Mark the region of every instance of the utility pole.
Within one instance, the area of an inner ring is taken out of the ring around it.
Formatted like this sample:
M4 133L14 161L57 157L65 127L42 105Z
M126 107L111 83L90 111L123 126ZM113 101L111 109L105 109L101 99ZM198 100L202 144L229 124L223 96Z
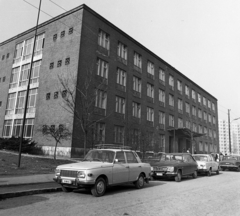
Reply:
M228 119L229 133L229 152L231 156L231 127L230 123L231 125L230 118L230 109L228 109Z
M41 4L41 0L40 0L39 5L37 20L37 23L35 29L35 33L33 46L32 57L31 55L30 69L28 79L27 89L26 94L24 110L23 121L21 131L20 141L19 148L19 153L18 164L18 168L20 168L21 157L22 141L23 143L24 130L26 118L27 109L28 99L30 87L30 83L31 79L32 69L34 54L35 47L37 34L38 25L40 13Z

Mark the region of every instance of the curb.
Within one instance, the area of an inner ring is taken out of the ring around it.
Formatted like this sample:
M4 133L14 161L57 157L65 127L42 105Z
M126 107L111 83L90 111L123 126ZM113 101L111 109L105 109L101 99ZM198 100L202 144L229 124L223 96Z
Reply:
M18 184L20 183L10 184L0 184L0 188L7 187L13 187L11 186L15 187L18 186L33 185L37 185L41 184L39 185L49 183L55 183L51 181L44 181L42 182L36 182L28 183L24 183Z
M53 192L58 192L62 191L62 188L60 187L56 187L58 188L51 188L35 189L25 191L13 192L0 194L0 200L10 198L23 196L30 195L46 193Z

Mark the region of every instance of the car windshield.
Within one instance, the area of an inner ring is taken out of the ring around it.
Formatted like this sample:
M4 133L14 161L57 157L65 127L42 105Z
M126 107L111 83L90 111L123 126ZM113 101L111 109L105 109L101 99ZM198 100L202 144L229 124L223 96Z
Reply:
M196 161L208 161L208 160L207 156L201 156L197 155L199 156L193 156Z
M224 155L223 160L237 160L237 157L231 156L225 156Z
M168 154L170 155L167 154L166 155L162 155L160 159L160 161L181 161L182 163L183 159L182 155L172 155Z
M97 161L104 162L113 163L113 161L115 153L114 151L106 150L90 150L86 156L85 157L83 161Z

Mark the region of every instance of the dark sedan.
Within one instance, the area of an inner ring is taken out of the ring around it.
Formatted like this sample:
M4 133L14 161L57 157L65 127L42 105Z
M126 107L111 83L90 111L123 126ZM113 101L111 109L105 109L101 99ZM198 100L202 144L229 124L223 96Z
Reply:
M229 170L233 170L240 171L240 156L224 156L222 160L219 164L220 166L223 171L227 169Z
M198 177L197 176L197 167L198 167L197 163L190 153L165 153L157 160L150 162L152 171L151 174L153 179L157 179L163 177L171 178L175 178L175 182L180 182L182 178L182 176L191 176L194 178Z

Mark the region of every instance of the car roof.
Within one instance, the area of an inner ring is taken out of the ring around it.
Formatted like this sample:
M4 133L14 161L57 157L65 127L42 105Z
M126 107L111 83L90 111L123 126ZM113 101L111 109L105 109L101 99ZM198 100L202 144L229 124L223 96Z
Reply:
M209 154L194 154L191 156L209 156Z
M174 155L192 155L189 153L165 153L163 154Z

